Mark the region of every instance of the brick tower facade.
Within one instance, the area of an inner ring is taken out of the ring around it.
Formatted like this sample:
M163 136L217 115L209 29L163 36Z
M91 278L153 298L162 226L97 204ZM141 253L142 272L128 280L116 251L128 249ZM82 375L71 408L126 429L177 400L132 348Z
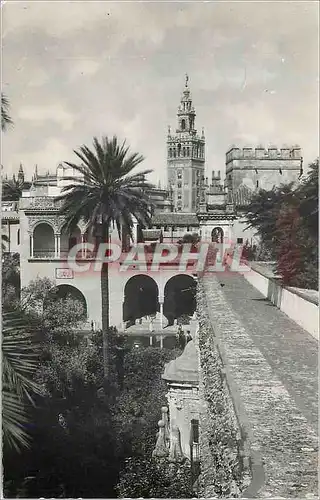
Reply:
M178 126L174 135L169 127L167 141L167 165L168 187L171 192L174 210L184 212L196 212L199 207L204 184L205 162L205 139L203 130L200 138L195 127L195 119L196 115L195 110L192 104L192 100L188 84L188 76L186 76L185 87L181 99L177 114Z

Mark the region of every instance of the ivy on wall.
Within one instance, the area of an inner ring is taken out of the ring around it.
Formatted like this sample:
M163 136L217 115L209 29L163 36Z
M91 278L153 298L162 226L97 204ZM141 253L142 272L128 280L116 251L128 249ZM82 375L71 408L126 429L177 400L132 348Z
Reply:
M201 474L199 483L200 489L200 496L207 497L238 497L244 487L244 472L241 454L241 444L240 435L232 403L226 383L224 368L218 350L213 328L208 317L205 294L200 279L198 283L197 300L197 310L199 322L198 344L200 357L201 374L200 381L200 397L202 401L202 408L200 419Z

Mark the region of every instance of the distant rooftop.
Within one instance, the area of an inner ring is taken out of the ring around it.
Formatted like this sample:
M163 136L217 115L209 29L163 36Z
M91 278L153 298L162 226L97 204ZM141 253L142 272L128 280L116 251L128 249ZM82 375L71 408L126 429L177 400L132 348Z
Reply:
M159 225L163 226L167 225L194 226L199 227L199 221L197 215L194 213L170 212L172 213L161 213L155 214L152 218L152 225Z

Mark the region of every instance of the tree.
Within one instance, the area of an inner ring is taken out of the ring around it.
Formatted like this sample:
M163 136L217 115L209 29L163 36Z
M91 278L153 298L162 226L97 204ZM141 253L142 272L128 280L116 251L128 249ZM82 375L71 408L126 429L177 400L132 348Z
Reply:
M129 149L124 143L120 145L116 136L111 139L104 137L100 143L96 137L93 141L93 151L83 144L79 151L74 151L82 163L81 165L65 162L83 177L82 183L75 183L73 178L69 178L73 183L66 187L59 199L63 201L61 212L65 217L67 228L72 229L81 219L87 223L89 232L100 242L109 242L109 234L111 226L116 226L120 238L122 228L132 236L133 218L137 220L140 225L144 227L150 224L151 215L150 202L145 190L153 188L145 182L145 176L149 171L133 174L133 170L145 159L137 153L129 154ZM103 341L103 355L106 378L108 374L108 342L107 333L109 329L109 304L108 267L107 263L102 263L101 274L102 317Z
M277 260L277 271L282 277L283 284L300 287L311 288L317 288L318 284L318 182L319 162L317 158L309 167L309 172L305 179L295 188L290 184L275 188L269 191L260 190L252 199L246 214L250 227L255 228L261 239L261 245L264 249L265 255L269 252L269 258Z
M294 196L294 192L292 191L293 183L280 186L269 191L261 190L252 196L250 204L246 208L246 218L248 222L247 228L255 228L261 240L261 245L266 247L275 258L276 250L276 228L277 220L280 210L281 205L285 202L289 202Z
M311 236L318 240L318 232L319 192L319 159L317 159L309 165L309 172L307 176L297 189L297 194L300 200L299 211L305 225L309 230Z
M1 127L2 131L6 131L7 130L9 126L13 124L13 122L10 116L10 106L9 101L5 94L1 92Z

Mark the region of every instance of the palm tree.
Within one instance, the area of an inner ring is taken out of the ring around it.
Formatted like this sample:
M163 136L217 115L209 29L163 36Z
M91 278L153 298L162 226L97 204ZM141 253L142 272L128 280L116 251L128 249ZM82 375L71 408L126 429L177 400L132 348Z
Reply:
M17 179L14 178L10 180L4 180L2 184L2 197L3 201L17 201L21 198L22 194L22 190L24 185L24 181Z
M4 312L3 317L2 340L2 421L4 444L9 447L19 450L23 446L29 446L29 437L26 428L28 424L28 417L26 409L26 401L33 402L33 395L42 393L39 385L33 381L33 377L38 365L38 358L36 346L32 339L32 335L27 332L27 321L21 312L17 311L12 312Z
M58 198L63 201L61 209L61 214L65 215L67 228L71 230L81 219L87 223L89 233L96 237L98 242L109 242L109 231L111 226L116 226L120 239L123 228L132 239L133 217L144 227L149 226L151 217L151 209L149 199L146 192L154 186L145 182L145 176L152 171L136 173L132 172L145 159L137 153L129 153L129 149L124 142L120 145L116 136L113 138L103 137L100 143L97 138L93 138L93 151L84 145L79 150L74 152L81 161L81 165L65 162L69 166L79 173L83 179L81 183L74 183L74 178L69 178L73 183L62 190L66 192ZM103 264L101 271L102 320L103 340L103 353L105 378L108 374L108 345L109 311L108 264Z
M8 243L9 243L9 239L7 235L3 233L1 235L1 248L2 252L4 252Z
M8 98L2 93L1 94L1 127L2 131L6 131L9 126L13 124L13 122L9 114L10 106Z

